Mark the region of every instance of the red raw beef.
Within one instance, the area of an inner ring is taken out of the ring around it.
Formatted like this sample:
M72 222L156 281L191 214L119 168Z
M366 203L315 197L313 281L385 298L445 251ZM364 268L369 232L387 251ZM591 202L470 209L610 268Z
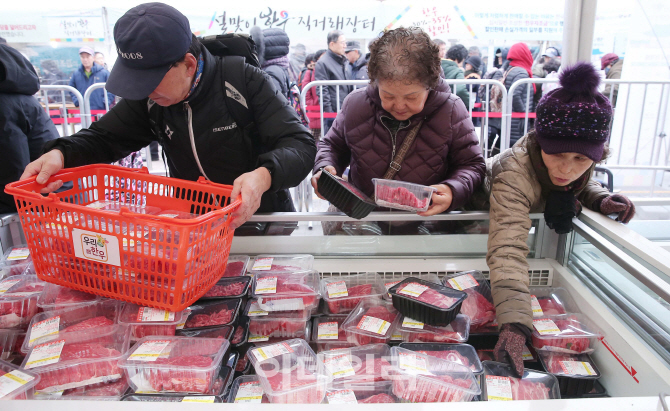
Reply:
M351 312L364 296L370 295L372 292L372 284L363 284L350 287L348 287L348 297L335 298L327 301L330 313L334 314ZM358 298L351 298L353 297L360 297Z
M538 296L537 300L545 316L566 314L564 306L559 302L549 297L543 298Z
M173 336L175 335L177 324L172 324L170 325L131 325L131 340L135 341L140 339L146 336Z
M492 350L477 350L478 358L479 356L480 361L495 361L494 351Z
M422 403L441 402L458 402L467 400L466 395L463 389L471 389L471 382L467 380L453 378L447 375L435 376L416 376L406 375L394 380L393 385L393 393L400 398L412 402ZM442 385L446 383L457 386L456 387Z
M212 386L212 388L205 394L214 395L220 395L223 387L224 382L222 378L221 377L217 377Z
M566 361L583 361L583 357L581 360L578 356L570 354L555 353L551 353L546 357L544 357L545 361L544 362L546 366L548 372L554 374L561 374L565 373L565 372L561 365L561 362Z
M390 312L386 307L380 305L378 306L374 306L369 308L361 317L366 316L378 318L391 323L394 321L398 314ZM388 339L386 338L376 338L372 336L356 333L351 333L355 339L356 344L361 345L365 345L375 343L386 343ZM391 332L389 328L389 332L387 334Z
M55 309L63 308L73 304L87 302L95 300L97 298L95 295L75 290L65 287L61 287L56 298L55 303Z
M379 185L375 194L377 199L391 203L414 208L424 208L430 200L430 197L423 200L419 200L413 193L404 187L395 187L395 188L384 185Z
M144 377L155 391L206 393L211 387L214 381L215 375L213 371L202 371L194 369L177 369L168 367L160 369L152 368L145 368L140 371L144 374ZM170 358L161 358L150 364L161 365L167 365L183 367L210 367L212 363L212 359L208 357L193 355L186 356L178 356Z
M110 396L119 397L123 395L128 388L128 384L125 378L122 378L115 382L97 384L66 390L64 391L63 396L76 396L93 397Z
M382 393L383 394L377 394L367 398L363 400L358 401L359 404L385 403L396 403L396 400L391 395Z
M536 331L532 336L533 347L540 350L544 347L554 347L566 350L572 353L581 353L589 349L591 339L583 337L579 338L575 336L583 335L578 319L574 316L569 316L564 319L555 319L554 322L561 331L561 335L554 338L545 336L541 338L536 337ZM552 349L546 349L549 351Z
M65 332L78 331L86 329L102 327L106 326L110 326L114 324L111 320L103 316L99 316L81 322L77 324L67 327L61 331Z
M244 327L238 325L233 336L231 343L236 345L241 343L243 341L244 337L245 331Z
M199 314L191 316L186 323L185 328L194 328L212 326L219 325L223 325L229 323L232 319L234 312L235 311L231 309L223 308L222 310L214 312L210 314Z
M226 267L226 269L223 275L223 277L232 277L245 275L244 274L245 263L240 261L235 261L233 262L229 262Z
M376 358L371 361L362 361L359 366L354 365L355 377L356 382L370 382L383 381L389 378L389 371L392 366L388 361L382 358Z
M431 288L428 288L417 297L400 293L404 288L413 283L407 283L403 288L399 288L396 293L405 297L417 300L427 304L432 305L439 308L446 309L451 308L458 299L446 296L439 292Z
M243 356L238 360L235 371L239 372L243 372L247 366L249 360L248 359L246 356Z
M480 328L496 320L496 315L495 308L492 303L481 294L472 288L464 290L468 295L461 307L461 314L468 315L471 319L471 328Z
M30 283L16 288L12 288L7 292L3 294L4 299L0 300L0 328L15 328L27 324L38 311L37 301L39 296L38 293L44 290L44 284L40 283ZM35 292L34 296L26 298L15 299L11 298L13 293L29 293Z
M295 390L300 387L312 385L312 387L283 394L275 395L271 397L271 403L300 404L319 403L324 398L321 384L316 384L317 378L314 374L303 367L299 365L294 368L285 372L279 371L273 371L271 376L268 376L267 380L275 394L279 391Z
M252 335L271 337L299 337L303 336L305 327L305 320L292 318L278 318L272 321L262 321L251 318L249 325L249 330Z
M512 391L513 400L539 400L550 399L549 394L550 388L541 382L534 382L530 380L526 380L514 378L510 378Z
M118 359L108 359L111 357L118 357L122 353L112 348L108 348L99 343L75 343L71 344L67 344L62 348L60 362L76 360L85 360L87 362L79 365L73 364L65 369L59 369L40 371L40 367L33 370L41 375L41 379L35 389L41 391L50 388L55 391L63 389L72 388L88 385L85 381L95 378L103 378L103 382L108 382L120 378L123 374L123 370L117 366ZM95 359L101 359L98 361L90 361Z
M271 269L269 270L264 270L264 272L283 272L298 271L302 271L305 269L304 268L296 266L286 266L282 265L272 264Z
M446 350L442 351L418 351L421 353L431 356L446 360L452 362L458 363L462 365L470 367L473 371L476 369L474 365L470 364L469 360L465 356L461 355L458 351L454 350Z
M215 285L202 297L218 297L237 296L241 294L244 290L245 286L245 282L240 282L224 285Z
M277 275L276 294L281 294L279 295L269 294L261 296L264 302L276 301L281 300L302 298L305 307L313 307L316 303L316 291L310 286L304 284L305 277L292 275ZM303 294L297 296L294 294Z
M463 341L463 335L456 331L451 331L446 327L433 327L435 326L424 325L424 332L407 332L406 342L459 342Z

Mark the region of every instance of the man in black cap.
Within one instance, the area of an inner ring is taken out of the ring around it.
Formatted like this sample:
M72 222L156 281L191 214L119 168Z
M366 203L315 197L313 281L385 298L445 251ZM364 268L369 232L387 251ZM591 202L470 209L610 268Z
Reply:
M346 43L345 54L350 64L351 76L352 80L368 80L369 78L367 72L367 65L369 56L363 55L361 53L361 46L359 41L350 41Z
M212 56L191 32L188 19L174 8L162 3L146 3L129 10L115 23L114 34L118 57L107 84L108 90L124 98L114 108L89 128L45 145L45 154L27 166L21 179L37 175L37 182L44 185L50 176L63 168L95 163L111 163L157 140L166 154L171 176L188 180L196 180L201 176L218 183L233 185L232 199L241 194L242 204L233 216L232 228L238 227L256 212L295 211L287 188L300 184L313 167L316 150L314 140L285 99L277 94L261 70L247 64L240 64L246 83L246 93L235 89L226 79L223 58ZM232 114L238 104L247 109L254 122L248 127L237 126L243 121ZM62 181L53 181L44 188L43 192L53 191L62 185Z

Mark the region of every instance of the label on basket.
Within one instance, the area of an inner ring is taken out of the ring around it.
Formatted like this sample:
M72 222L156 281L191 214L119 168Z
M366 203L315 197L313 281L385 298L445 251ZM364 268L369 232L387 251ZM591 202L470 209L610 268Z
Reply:
M252 343L253 342L265 342L269 341L269 337L268 336L254 335L250 335L248 338L248 342Z
M327 284L327 289L329 298L333 298L348 297L348 292L347 287L345 281L336 282Z
M293 349L286 343L280 343L262 347L256 348L252 350L252 353L258 361L268 360L267 359L286 354L292 353Z
M262 402L263 390L259 382L257 381L251 381L249 382L241 383L236 394L235 398L234 403L256 403L260 404Z
M574 361L561 361L559 363L565 374L572 375L592 376L596 376L597 374L593 368L590 363L586 362Z
M148 362L155 362L161 355L170 343L170 341L160 340L154 340L142 343L128 358L130 360Z
M61 340L38 345L32 349L25 367L27 369L58 363L60 359L61 352L65 344L65 340Z
M425 358L418 356L414 354L404 353L399 353L399 364L398 364L401 369L413 372L417 372L425 374L430 374L427 369L426 362Z
M542 335L551 335L560 334L561 331L552 319L542 319L540 320L533 320L533 324L536 330Z
M478 286L479 284L470 273L456 277L452 278L448 280L449 285L453 288L461 291Z
M543 311L535 295L531 295L531 306L534 318L535 317L540 317L544 316Z
M395 285L401 282L401 280L400 280L392 282L386 283L385 282L385 286L387 291L388 296L391 297L391 294L389 293L388 292L389 289Z
M486 382L487 396L489 401L513 401L511 382L509 377L503 377L499 376L487 375L486 378Z
M47 336L55 335L59 334L60 316L56 316L34 324L31 329L29 342L30 346L37 340L43 338Z
M327 393L327 399L329 404L358 404L357 400L352 390L341 390Z
M525 345L524 345L522 353L522 357L523 361L533 361L534 359L534 358L528 347Z
M385 335L390 327L391 323L381 319L375 317L367 316L363 316L359 322L356 328L366 331L374 333L381 335Z
M27 259L30 255L30 250L26 247L22 247L24 248L16 248L11 251L7 258L7 261L12 261L23 260Z
M269 257L265 258L255 259L254 264L251 271L267 271L271 270L273 261L273 257Z
M423 329L424 327L424 323L418 321L410 318L408 317L404 317L402 325L402 327L406 328L417 329Z
M22 386L35 379L34 377L27 374L18 370L14 370L1 376L0 377L0 399L10 394Z
M338 333L338 322L327 322L325 323L319 323L318 326L317 338L320 340L336 340L339 338Z
M182 398L181 402L190 403L214 403L216 397L214 396L187 396Z
M140 322L169 322L175 320L175 313L170 311L152 308L146 307L140 307L138 312L137 321Z
M324 364L326 368L330 373L334 379L337 379L355 375L355 371L354 370L348 354L339 355L330 357L324 359Z
M77 228L72 228L74 253L76 257L111 265L120 266L119 242L116 236L108 235L81 230Z
M398 294L402 294L414 297L418 297L430 287L417 283L410 283L405 285L402 289L398 291Z
M266 316L270 313L260 308L258 301L252 301L248 311L248 317Z
M277 276L271 276L269 277L257 278L256 282L256 286L255 293L258 294L276 294Z
M6 292L13 287L22 280L21 278L11 277L10 278L0 282L0 294L2 294Z

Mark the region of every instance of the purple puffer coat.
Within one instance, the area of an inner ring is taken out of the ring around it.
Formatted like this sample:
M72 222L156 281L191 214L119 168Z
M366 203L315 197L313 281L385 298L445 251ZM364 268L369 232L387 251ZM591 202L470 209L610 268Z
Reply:
M424 185L447 184L453 192L453 201L448 211L460 208L469 200L474 191L482 182L486 167L474 128L464 104L443 82L438 87L430 92L422 112L412 117L410 126L398 130L396 146L399 150L405 138L424 116L426 119L410 151L405 158L400 171L396 175L394 179ZM356 90L347 96L340 113L336 118L332 127L319 144L314 171L329 165L334 166L339 176L350 165L349 181L370 197L374 196L373 178L382 178L392 159L392 136L381 120L383 116L393 118L382 106L377 86L370 85L366 88Z

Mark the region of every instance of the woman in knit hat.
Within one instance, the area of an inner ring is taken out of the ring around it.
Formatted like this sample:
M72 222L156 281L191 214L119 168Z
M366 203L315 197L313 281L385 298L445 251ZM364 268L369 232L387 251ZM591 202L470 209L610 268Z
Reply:
M527 238L532 223L529 214L543 212L547 226L560 234L571 232L573 218L579 214L583 206L606 215L618 213L617 221L628 223L635 213L634 205L624 196L611 194L591 178L595 165L606 158L612 111L609 100L597 91L601 79L593 66L587 63L579 63L560 73L560 87L549 92L538 102L536 127L509 149L487 161L487 174L485 188L490 190L490 224L487 261L490 271L493 298L497 313L497 319L501 332L495 350L496 360L511 362L520 376L523 372L522 350L533 329L533 315L529 290L528 265L526 258L528 253Z

